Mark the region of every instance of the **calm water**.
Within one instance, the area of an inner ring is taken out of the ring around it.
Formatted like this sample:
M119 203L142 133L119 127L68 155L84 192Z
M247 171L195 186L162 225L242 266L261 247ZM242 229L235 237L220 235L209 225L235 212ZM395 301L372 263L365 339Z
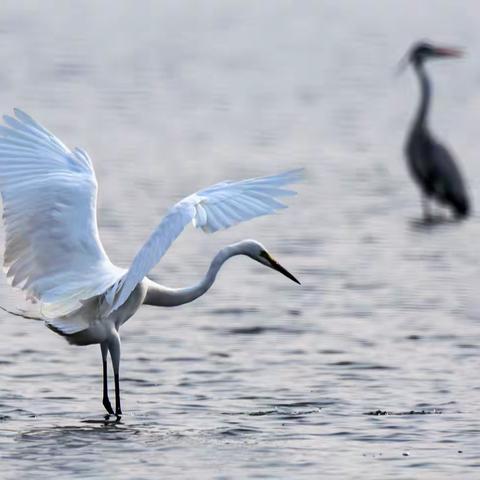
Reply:
M126 414L117 425L102 425L100 348L73 347L38 323L0 314L0 478L156 478L215 479L246 478L474 478L479 476L480 396L480 301L478 297L480 221L477 215L465 223L426 228L418 226L419 198L407 175L401 151L405 132L417 102L417 86L411 72L395 76L396 63L414 40L426 38L466 47L468 55L461 61L431 64L436 91L431 128L453 148L470 180L473 199L480 203L479 119L480 55L479 7L477 0L383 1L247 1L77 2L2 1L0 8L0 106L5 114L17 105L34 115L68 144L85 148L94 159L99 183L99 221L103 242L113 261L125 267L171 203L183 196L216 181L278 172L304 165L308 176L288 210L209 237L189 228L153 273L157 281L177 287L195 282L205 271L212 256L222 245L252 236L262 242L304 283L298 286L242 257L227 263L214 288L196 303L173 310L144 308L123 329L123 401ZM1 280L1 304L15 307L20 300Z

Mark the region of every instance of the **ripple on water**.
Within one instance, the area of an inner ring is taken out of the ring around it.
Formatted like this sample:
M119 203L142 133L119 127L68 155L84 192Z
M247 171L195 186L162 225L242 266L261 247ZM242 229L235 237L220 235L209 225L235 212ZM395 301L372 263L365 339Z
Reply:
M293 335L297 335L305 333L304 329L297 328L285 326L249 326L245 327L236 327L225 330L225 333L233 335L258 335L268 333L276 333Z
M465 222L409 226L411 217L420 217L420 203L400 158L406 108L417 100L412 77L393 82L387 72L422 27L441 36L467 38L472 46L480 45L480 30L474 21L478 0L420 2L429 15L411 16L419 1L382 2L350 0L323 2L255 2L252 9L242 0L199 2L148 2L148 8L138 8L138 2L80 2L1 2L0 104L26 102L35 116L69 145L82 144L92 153L99 184L99 223L105 250L122 265L127 265L165 209L181 196L214 182L277 172L305 164L307 181L295 187L300 195L287 201L292 208L208 238L191 231L183 235L157 267L159 283L182 285L197 281L216 249L249 234L265 242L303 283L301 287L240 257L226 265L212 291L196 302L177 309L143 309L122 328L122 371L124 417L118 422L103 419L99 347L74 348L36 323L0 315L0 469L1 478L137 479L156 478L303 479L478 478L480 314L464 311L463 302L477 297L480 216L474 215ZM458 148L473 160L477 154L478 100L478 69L446 63L429 74L461 96L438 93L444 114L455 113ZM480 179L480 162L464 164L470 179ZM95 19L85 28L71 29L83 17ZM0 305L10 295L3 278ZM478 199L479 182L471 182L472 192ZM109 364L111 401L115 389Z
M206 360L202 357L188 356L177 356L173 357L167 357L163 359L164 362L179 363L192 363L190 362L196 363L205 361Z
M308 415L318 414L322 407L309 408L293 407L284 407L278 406L271 409L235 412L224 412L223 415L231 416L236 417L240 415L241 416L257 417L270 416L278 417L282 419L293 419Z
M358 362L346 360L334 362L327 364L334 367L347 367L348 369L361 370L396 370L396 367L378 364L363 362Z
M366 412L365 415L376 416L393 416L416 415L439 415L443 413L443 411L438 409L434 408L430 410L420 410L398 411L390 411L377 409L377 410Z
M209 310L208 314L209 313L213 315L220 315L218 316L227 315L238 316L253 313L258 313L259 309L258 308L248 307L242 307L244 308L239 307L237 308L220 308Z

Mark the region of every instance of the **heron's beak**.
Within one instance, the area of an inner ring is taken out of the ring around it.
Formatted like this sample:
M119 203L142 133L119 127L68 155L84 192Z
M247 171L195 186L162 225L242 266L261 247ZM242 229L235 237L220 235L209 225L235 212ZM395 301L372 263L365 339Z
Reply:
M403 73L409 64L410 61L409 56L408 54L405 54L400 60L398 63L396 70L396 74L397 76Z
M447 57L458 58L464 56L464 51L460 49L456 48L444 47L439 47L435 49L435 54L440 57Z

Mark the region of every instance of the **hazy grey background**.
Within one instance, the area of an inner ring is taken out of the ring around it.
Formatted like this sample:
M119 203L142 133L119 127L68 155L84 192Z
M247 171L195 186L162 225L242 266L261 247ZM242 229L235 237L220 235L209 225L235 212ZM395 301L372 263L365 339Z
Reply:
M468 178L476 209L479 200L480 6L476 0L343 1L89 1L79 2L2 0L0 12L0 106L8 114L15 105L29 112L70 146L83 146L93 158L99 182L99 224L104 244L113 261L126 267L168 206L181 197L216 181L262 175L305 165L307 179L288 210L209 237L189 228L154 271L158 281L180 287L198 280L216 251L227 243L251 237L263 242L303 283L302 288L242 257L227 263L212 291L195 303L174 310L144 308L123 329L123 398L125 414L121 425L107 427L84 422L102 418L100 348L75 348L37 323L0 314L0 454L2 478L158 478L431 478L474 478L478 469L480 328L477 295L480 228L478 215L463 224L427 229L414 225L420 214L417 192L408 177L401 152L406 130L419 94L411 71L396 77L396 64L413 41L424 38L466 48L468 55L461 61L438 62L429 66L435 85L432 129L452 148ZM19 300L1 280L0 303L13 307ZM398 413L427 411L427 415L366 416L378 409Z

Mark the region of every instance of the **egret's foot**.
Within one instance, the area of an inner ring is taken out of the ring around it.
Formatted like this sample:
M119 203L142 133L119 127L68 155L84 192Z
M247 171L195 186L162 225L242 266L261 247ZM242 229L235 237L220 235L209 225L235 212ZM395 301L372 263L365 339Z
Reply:
M103 399L103 405L108 413L110 415L114 415L114 411L111 405L110 401L108 398L108 397Z
M122 412L121 408L117 408L115 414L118 418L121 418L122 414Z
M103 424L106 426L119 423L121 422L121 416L115 415L116 414L110 415L112 414L106 414L105 416L104 414Z

